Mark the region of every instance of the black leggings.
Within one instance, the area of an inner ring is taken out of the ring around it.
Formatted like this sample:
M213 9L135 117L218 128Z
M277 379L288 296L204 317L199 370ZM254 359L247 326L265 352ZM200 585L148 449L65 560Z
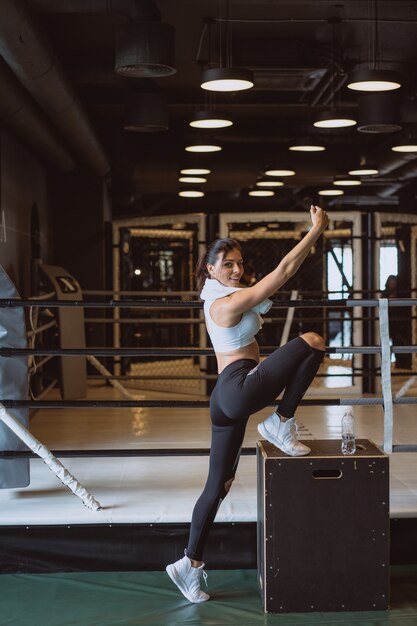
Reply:
M212 437L208 478L204 489L193 510L187 554L192 559L201 560L206 539L220 505L227 494L225 484L235 476L247 422L250 415L260 410L273 401L285 389L283 396L278 405L277 411L286 417L292 417L299 403L315 376L325 353L312 347L299 336L276 350L259 364L252 359L241 359L227 366L220 374L210 399L210 413L212 424Z

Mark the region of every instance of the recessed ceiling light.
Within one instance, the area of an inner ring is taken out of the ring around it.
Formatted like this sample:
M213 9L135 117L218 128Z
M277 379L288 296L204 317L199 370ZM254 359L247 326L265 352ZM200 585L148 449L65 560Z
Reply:
M202 177L197 177L185 176L179 178L179 182L184 183L206 183L207 181L207 179Z
M185 168L180 170L180 173L186 175L207 175L211 173L211 170L206 168Z
M196 190L182 190L178 192L178 196L192 198L202 197L204 196L204 192Z
M324 189L319 191L318 190L318 195L325 196L336 196L343 195L344 193L344 191L340 189Z
M277 169L269 168L265 170L264 174L268 176L273 176L282 177L291 176L295 175L296 171L289 169Z
M193 127L200 128L210 129L211 128L222 128L227 127L233 125L233 121L230 119L230 115L219 111L207 110L198 110L194 115L192 120L190 121L189 125Z
M201 79L201 88L206 90L213 91L231 92L245 90L253 87L253 75L251 71L243 68L214 68L203 71Z
M186 151L191 152L214 152L222 150L221 146L209 144L196 144L194 145L190 145L185 148Z
M275 195L275 192L271 190L250 190L248 193L249 196L266 197Z

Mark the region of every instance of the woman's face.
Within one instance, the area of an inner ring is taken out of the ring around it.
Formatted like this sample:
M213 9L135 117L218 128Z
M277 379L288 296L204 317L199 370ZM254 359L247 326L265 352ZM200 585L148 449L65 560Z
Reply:
M243 267L243 261L241 253L237 248L225 253L226 254L220 253L215 264L207 264L207 269L211 277L216 279L225 286L232 287L238 287L244 270Z

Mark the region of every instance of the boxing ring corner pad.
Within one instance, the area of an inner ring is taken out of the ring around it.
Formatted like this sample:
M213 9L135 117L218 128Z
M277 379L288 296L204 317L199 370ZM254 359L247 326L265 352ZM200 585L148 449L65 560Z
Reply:
M389 454L393 452L393 404L391 380L391 353L389 331L388 298L379 299L379 327L381 351L381 387L383 400L384 414L384 441L383 448L385 453Z
M28 397L28 365L27 358L21 357L15 359L0 359L0 385L2 396L11 398ZM24 308L19 308L14 311L0 308L0 335L1 343L23 348L27 348L27 335ZM6 489L24 487L28 486L30 482L30 465L28 459L15 459L9 461L0 460L0 489ZM24 448L20 439L9 429L0 423L0 448L8 450L23 450ZM20 296L14 284L2 266L0 264L0 294L4 297L9 297L20 301ZM23 425L28 426L29 422L29 414L28 409L20 408L16 410L16 416Z

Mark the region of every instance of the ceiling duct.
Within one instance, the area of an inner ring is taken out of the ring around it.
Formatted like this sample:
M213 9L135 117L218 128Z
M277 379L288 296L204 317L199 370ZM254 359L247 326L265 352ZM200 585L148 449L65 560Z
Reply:
M107 157L100 144L93 128L79 100L73 87L62 68L54 50L43 32L32 17L22 0L0 0L0 52L6 62L20 81L48 116L74 153L98 175L104 175L109 171L110 167Z
M159 9L153 0L59 0L28 0L37 12L57 14L91 14L100 13L112 15L118 28L116 39L116 59L115 66L116 72L123 76L132 77L162 77L177 73L174 66L175 50L175 32L172 26L162 23Z
M151 21L133 20L119 27L116 37L115 68L116 72L127 77L138 77L147 78L168 76L175 73L174 60L175 45L174 28L168 24L158 21Z
M73 14L82 13L90 14L99 13L121 14L124 18L133 19L160 20L161 16L158 8L153 0L58 0L29 0L29 4L38 12L47 13L64 14L69 13Z
M400 189L413 180L417 179L417 161L416 159L404 165L396 171L396 175L397 181L388 186L384 189L379 192L379 196L384 197L390 196L395 193Z
M401 99L398 93L374 93L364 95L359 98L358 121L357 130L360 132L377 134L382 133L389 133L396 132L402 129L400 122L400 111Z
M137 93L130 96L126 105L124 125L125 130L137 132L155 132L168 130L168 113L167 100L164 94L157 92L151 93Z
M62 172L69 172L75 168L75 163L70 155L62 145L54 130L28 94L17 80L5 62L0 56L0 119L16 136L42 158L46 159L49 163Z

